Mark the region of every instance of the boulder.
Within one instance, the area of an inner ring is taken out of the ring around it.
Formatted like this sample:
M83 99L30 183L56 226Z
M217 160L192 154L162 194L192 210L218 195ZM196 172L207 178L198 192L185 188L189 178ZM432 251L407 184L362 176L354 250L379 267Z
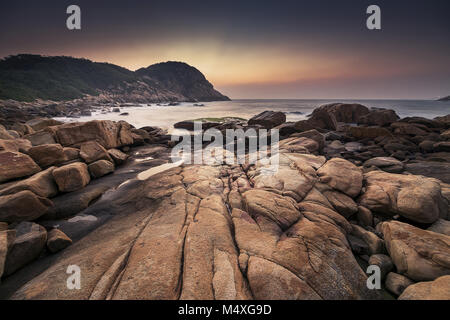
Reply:
M15 238L15 230L0 230L0 279L4 273L4 269L8 252L9 252L14 242Z
M368 247L368 252L366 253L370 255L381 254L385 252L385 248L384 241L380 238L374 233L363 228L357 225L352 225L352 230L351 234L356 237L362 240L366 243Z
M83 143L80 148L80 156L86 163L90 163L94 162L98 160L107 160L112 162L113 161L109 155L106 149L96 141L92 141L84 143Z
M99 160L97 161L92 163L88 165L88 169L90 174L92 178L99 178L110 173L114 172L114 165L112 162L105 160Z
M450 236L450 221L442 219L439 219L426 230Z
M356 138L357 139L374 139L380 137L391 137L392 133L388 130L386 128L378 127L368 127L359 126L355 127L350 127L349 130L349 134Z
M450 152L450 141L446 141L444 142L438 142L433 144L433 151L436 152Z
M47 236L46 229L36 223L28 222L22 222L15 228L16 232L16 238L8 255L6 261L4 275L10 275L37 258L45 247Z
M62 167L58 168L53 171L53 175L58 187L61 192L70 192L78 190L84 188L90 181L90 177L86 163L77 162L75 163L69 164Z
M279 150L281 151L283 150L292 153L310 153L317 152L319 149L319 144L314 140L304 137L296 138L298 137L292 137L294 138L289 138L281 140L279 144Z
M327 191L323 193L334 208L335 210L347 219L353 215L358 212L358 208L357 204L353 201L353 199L346 195L340 192L336 191Z
M271 129L282 124L286 122L286 116L283 112L265 111L251 118L248 122L249 125L260 125L265 128L267 129Z
M24 190L10 195L0 196L0 221L5 222L12 222L31 221L36 219L46 213L49 208L54 204L47 198L40 197L28 190Z
M375 265L379 267L381 272L381 279L384 280L387 274L392 270L394 266L392 261L390 257L384 254L375 254L370 256L369 261L369 265Z
M0 196L9 195L17 193L21 191L28 190L41 197L48 198L54 197L58 193L58 189L53 177L52 173L55 167L51 167L34 175L29 178L17 182L12 184L7 187L0 190Z
M450 274L450 257L448 249L450 245L450 237L445 235L429 231L423 230L405 223L394 221L384 222L381 227L389 254L397 269L398 273L403 274L409 278L418 281L428 281L433 280L441 276Z
M37 118L28 121L24 124L30 126L34 131L38 131L46 128L51 126L55 126L63 124L62 122L49 118Z
M450 163L445 163L430 161L417 161L415 162L406 164L405 169L406 171L415 175L421 175L433 178L438 179L445 183L450 183Z
M371 126L385 126L389 125L394 122L396 122L399 118L399 117L394 110L386 109L375 109L373 110L372 110L368 113L359 117L358 124L363 124Z
M9 133L8 132L1 124L0 126L0 139L11 140L15 138Z
M325 139L324 135L317 131L318 130L312 129L314 130L303 131L305 132L295 133L290 136L293 137L303 137L311 139L317 142L319 147L319 150L323 149L323 148L325 144Z
M65 148L64 146L63 151L68 161L76 160L80 158L80 150L76 148L66 147Z
M109 149L108 152L109 155L112 159L116 165L120 165L124 163L128 158L129 156L126 154L117 149Z
M286 122L274 128L275 129L279 130L280 137L281 136L288 136L297 132L297 130L295 127L295 122Z
M441 193L441 188L439 184L436 180L421 176L392 174L380 171L372 171L364 174L364 178L366 186L366 190L359 199L359 203L372 211L393 216L397 214L416 222L425 223L433 223L441 217L447 217L447 204L446 200Z
M333 103L331 104L324 105L314 110L325 111L333 115L338 122L351 123L358 123L362 117L370 112L368 108L360 104Z
M60 251L72 244L72 240L63 232L57 229L53 229L48 233L47 242L47 248L48 248L50 252L55 253Z
M0 183L14 179L21 178L32 175L42 170L28 155L23 154L19 152L4 151L0 153Z
M391 126L394 130L394 134L401 135L408 135L417 136L415 135L423 136L427 134L427 131L417 125L401 122L395 122L391 124Z
M29 140L33 146L37 146L45 144L55 144L56 142L54 134L52 132L44 130L43 130L30 134L26 135L22 138Z
M59 144L45 144L43 145L35 146L30 149L28 153L31 157L41 168L45 168L54 165L60 164L68 160L62 146Z
M216 122L205 121L201 121L185 120L187 121L182 121L174 124L174 128L179 129L183 129L191 131L194 131L196 122L199 123L201 122L201 128L203 131L220 125L220 123Z
M362 206L358 206L358 208L357 219L359 224L364 227L372 227L373 225L373 217L372 212L368 209Z
M55 132L59 143L65 147L70 146L79 145L85 142L92 141L96 141L105 148L110 149L133 144L133 139L131 135L131 126L124 121L116 122L105 120L93 120L95 121L76 123L70 123L61 125L55 127Z
M364 167L369 168L373 166L378 168L386 172L393 173L401 173L404 169L404 164L398 160L392 157L376 157L366 161L364 164Z
M448 276L443 276L433 281L425 282L421 282L408 286L399 297L399 300L450 300L450 275L446 275Z
M16 152L27 153L32 146L30 141L25 139L21 139L7 140L0 139L0 151L9 151Z
M11 127L11 129L15 130L17 132L22 136L36 132L33 130L35 129L30 128L32 127L23 123L15 122Z
M328 112L319 108L314 110L310 118L307 120L309 124L313 126L313 128L318 128L332 130L336 130L337 128L337 121L334 114Z
M327 184L332 188L340 191L351 197L355 197L360 193L362 186L363 175L360 169L350 162L346 160L338 158L333 158L325 163L317 172L321 182Z
M413 284L414 284L414 282L408 278L400 274L392 272L389 272L386 277L385 285L386 289L397 296L401 295L406 288Z

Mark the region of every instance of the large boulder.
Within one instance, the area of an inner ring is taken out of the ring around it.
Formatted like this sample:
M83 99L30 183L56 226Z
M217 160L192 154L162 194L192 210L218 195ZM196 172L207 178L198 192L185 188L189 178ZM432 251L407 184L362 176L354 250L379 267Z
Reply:
M363 175L366 186L366 191L361 196L359 200L360 204L375 212L383 214L394 215L398 214L411 220L422 223L433 223L441 217L447 217L447 203L441 192L440 184L435 180L421 176L392 174L380 171L372 171Z
M50 252L55 253L60 251L72 244L72 240L63 232L57 229L52 229L49 233L48 231L47 248L48 248Z
M30 149L28 153L32 158L41 168L45 168L54 165L60 164L68 160L63 148L60 144L45 144L43 145L35 146Z
M448 276L443 276L433 281L425 282L421 282L408 286L399 297L399 300L450 300L450 275L446 275Z
M14 242L15 238L15 230L1 230L0 228L0 278L2 277L4 270L7 255L11 248Z
M317 172L321 182L327 184L332 188L340 191L351 197L356 197L360 192L362 187L363 175L360 169L350 162L346 160L338 158L333 158L325 163Z
M25 135L23 138L29 140L33 146L37 146L45 144L55 144L56 142L54 134L50 131L44 130L42 130L37 132Z
M325 111L331 114L335 117L338 122L351 123L357 123L361 117L369 113L370 112L368 108L360 104L333 103L331 104L324 105L314 110L322 111Z
M76 162L56 169L53 171L53 175L58 187L61 192L70 192L78 190L84 188L90 181L90 177L86 163Z
M0 139L0 151L6 151L19 152L26 153L30 150L32 146L30 141L25 139L21 139L7 140Z
M58 142L64 146L70 146L79 145L82 143L90 141L96 141L104 147L108 149L133 144L133 139L131 135L131 126L124 121L116 122L104 120L103 121L95 120L94 121L77 123L70 123L54 127Z
M114 149L109 149L108 152L109 155L113 160L116 165L120 165L124 163L128 158L129 156L121 151L113 148Z
M10 275L16 271L29 263L38 257L46 245L47 235L45 228L35 223L27 222L22 222L15 228L16 232L16 238L6 260L4 275Z
M55 196L58 192L58 189L53 177L52 173L55 167L51 167L34 175L27 179L16 182L12 184L7 187L0 190L0 196L9 195L17 193L21 191L27 190L31 191L38 196L46 198L50 198Z
M248 122L249 125L260 125L265 128L267 129L271 129L286 122L286 116L283 112L265 111L251 118Z
M397 269L398 273L403 274L409 278L418 281L428 281L433 280L441 276L450 274L450 257L449 253L450 241L450 237L445 235L429 231L423 230L405 223L394 221L384 222L381 227L384 236L386 247Z
M38 131L46 128L51 126L55 126L63 124L62 122L49 118L36 118L26 122L25 125L27 125L31 127L34 131Z
M5 222L10 222L31 221L36 219L45 214L53 204L52 201L46 198L40 197L28 190L24 190L10 195L0 196L0 221Z
M80 148L80 156L86 163L90 163L94 162L98 160L107 160L112 162L113 161L107 151L102 145L95 141L88 141L90 142L83 143Z
M391 272L389 273L388 273L386 278L385 285L386 289L391 292L397 296L401 295L405 289L414 283L413 281L406 277L397 273Z
M415 175L421 175L438 179L446 183L450 183L450 164L445 162L423 161L418 161L406 164L405 169L406 171Z
M359 117L358 124L361 124L377 126L386 126L391 124L399 119L399 117L394 110L386 109L374 109L369 112L369 113Z
M19 152L4 151L0 153L0 183L14 179L21 178L32 175L42 170L28 155L23 154Z
M364 164L364 167L369 168L373 166L378 168L386 172L393 173L401 173L404 169L404 164L398 160L392 157L376 157L366 161Z
M370 127L359 126L355 127L355 126L349 128L349 134L358 139L374 139L380 137L392 137L392 133L388 130L386 128L369 126Z
M99 178L110 173L114 172L114 165L112 162L105 160L99 160L97 161L92 163L88 165L88 169L92 178Z
M305 132L295 133L290 136L293 137L303 137L311 139L317 142L320 150L323 149L323 148L325 144L325 139L324 135L317 131L318 130L312 129L314 130L303 131Z

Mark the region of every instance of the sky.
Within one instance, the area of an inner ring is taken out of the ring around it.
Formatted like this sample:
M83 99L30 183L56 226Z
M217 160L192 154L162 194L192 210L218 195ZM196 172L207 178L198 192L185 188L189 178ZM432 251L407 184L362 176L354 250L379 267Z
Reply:
M316 0L312 1L270 0L210 1L188 0L173 1L135 0L74 0L4 1L0 3L0 57L22 53L83 57L99 62L109 62L134 70L162 61L183 61L199 69L218 90L234 99L249 98L352 99L433 99L450 94L450 0ZM80 5L82 30L69 31L66 27L66 8L72 4ZM366 28L367 6L377 4L381 9L381 30L370 30Z

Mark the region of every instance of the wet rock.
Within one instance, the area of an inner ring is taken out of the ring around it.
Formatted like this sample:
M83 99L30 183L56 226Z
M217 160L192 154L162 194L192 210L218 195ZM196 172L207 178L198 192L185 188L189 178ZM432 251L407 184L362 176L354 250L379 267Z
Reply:
M26 155L19 152L3 151L0 154L0 183L11 180L17 178L22 178L36 173L42 170L40 168L28 155Z
M201 122L201 126L202 130L206 130L220 125L220 123L216 122L193 121L192 121L182 121L174 124L174 128L181 129L189 130L190 131L194 131L195 127L195 122Z
M448 276L443 276L433 281L425 282L421 282L408 286L399 297L399 300L450 300L450 275L446 275Z
M51 167L46 170L40 172L34 175L27 179L16 182L5 188L0 190L0 196L9 195L17 193L21 191L28 190L32 192L38 196L46 198L50 198L54 196L58 193L58 190L53 177L52 173L55 167Z
M450 273L450 257L448 254L448 249L450 245L450 237L445 235L420 229L407 224L395 221L391 221L382 223L382 230L388 251L399 273L404 275L416 281L429 281Z
M450 152L450 141L445 141L447 142L438 142L433 145L433 151L436 152Z
M346 160L338 158L334 158L326 162L317 172L321 182L327 184L332 188L340 191L346 194L351 197L355 197L360 193L362 186L363 175L360 169L350 162Z
M28 153L31 157L41 168L45 168L54 165L60 164L68 160L62 146L59 144L47 144L43 145L37 146L31 148Z
M120 165L124 163L128 158L128 155L124 153L117 149L109 149L108 152L109 155L112 159L116 165Z
M47 236L46 229L36 223L26 222L22 222L15 228L16 232L16 238L6 260L4 275L10 275L37 258L45 247Z
M369 160L368 160L364 163L364 167L369 167L374 166L386 172L393 173L399 173L403 172L404 168L404 164L398 160L392 157L376 157Z
M383 214L394 215L398 214L404 217L420 223L432 223L441 217L447 217L447 206L446 201L441 193L441 188L439 184L436 180L427 178L420 176L392 174L379 171L373 171L364 174L364 178L366 186L366 191L359 199L359 203L373 211Z
M441 219L439 219L426 230L450 236L450 221Z
M406 277L397 273L391 272L390 271L387 275L385 283L386 289L391 292L397 296L401 295L405 289L414 283L413 281Z
M52 229L49 233L48 231L47 248L48 248L50 252L55 253L60 251L72 244L72 240L65 234L61 231L57 229Z
M91 176L93 179L99 178L108 174L114 172L114 165L112 162L105 160L99 160L97 161L92 163L88 165L88 169Z
M283 112L265 111L251 118L248 122L249 125L260 125L264 127L266 129L271 129L282 124L286 122L286 116Z
M86 164L79 162L69 164L62 167L58 168L53 171L53 175L58 187L61 192L70 192L78 190L84 188L90 181L90 177L87 166Z
M31 221L36 219L46 213L49 208L54 204L48 199L38 196L31 191L25 190L10 195L0 196L0 221L7 222Z
M295 127L295 123L293 122L286 122L274 128L275 129L279 130L280 137L281 136L288 136L297 132L297 130Z
M106 149L101 145L95 141L91 141L89 142L83 143L80 148L80 156L87 164L94 162L98 160L107 160L111 162L113 161L110 156Z

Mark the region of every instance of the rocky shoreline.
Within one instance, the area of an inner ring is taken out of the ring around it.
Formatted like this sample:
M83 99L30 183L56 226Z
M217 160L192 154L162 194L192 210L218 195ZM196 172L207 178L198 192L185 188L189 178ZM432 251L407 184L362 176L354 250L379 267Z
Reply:
M417 117L400 119L393 110L369 109L362 105L337 103L317 107L308 119L288 124L284 113L267 111L247 121L203 122L203 128L232 129L280 129L279 168L273 175L266 175L267 164L260 162L250 165L187 165L171 163L170 151L174 144L167 132L155 127L134 128L126 122L96 121L63 124L49 118L54 114L23 111L26 107L9 105L8 114L1 115L0 142L0 299L368 299L450 299L450 115L431 120ZM80 290L69 290L66 285L69 265L80 266L82 283ZM381 273L381 289L369 289L367 267L377 265ZM183 121L174 127L192 129L192 121Z

